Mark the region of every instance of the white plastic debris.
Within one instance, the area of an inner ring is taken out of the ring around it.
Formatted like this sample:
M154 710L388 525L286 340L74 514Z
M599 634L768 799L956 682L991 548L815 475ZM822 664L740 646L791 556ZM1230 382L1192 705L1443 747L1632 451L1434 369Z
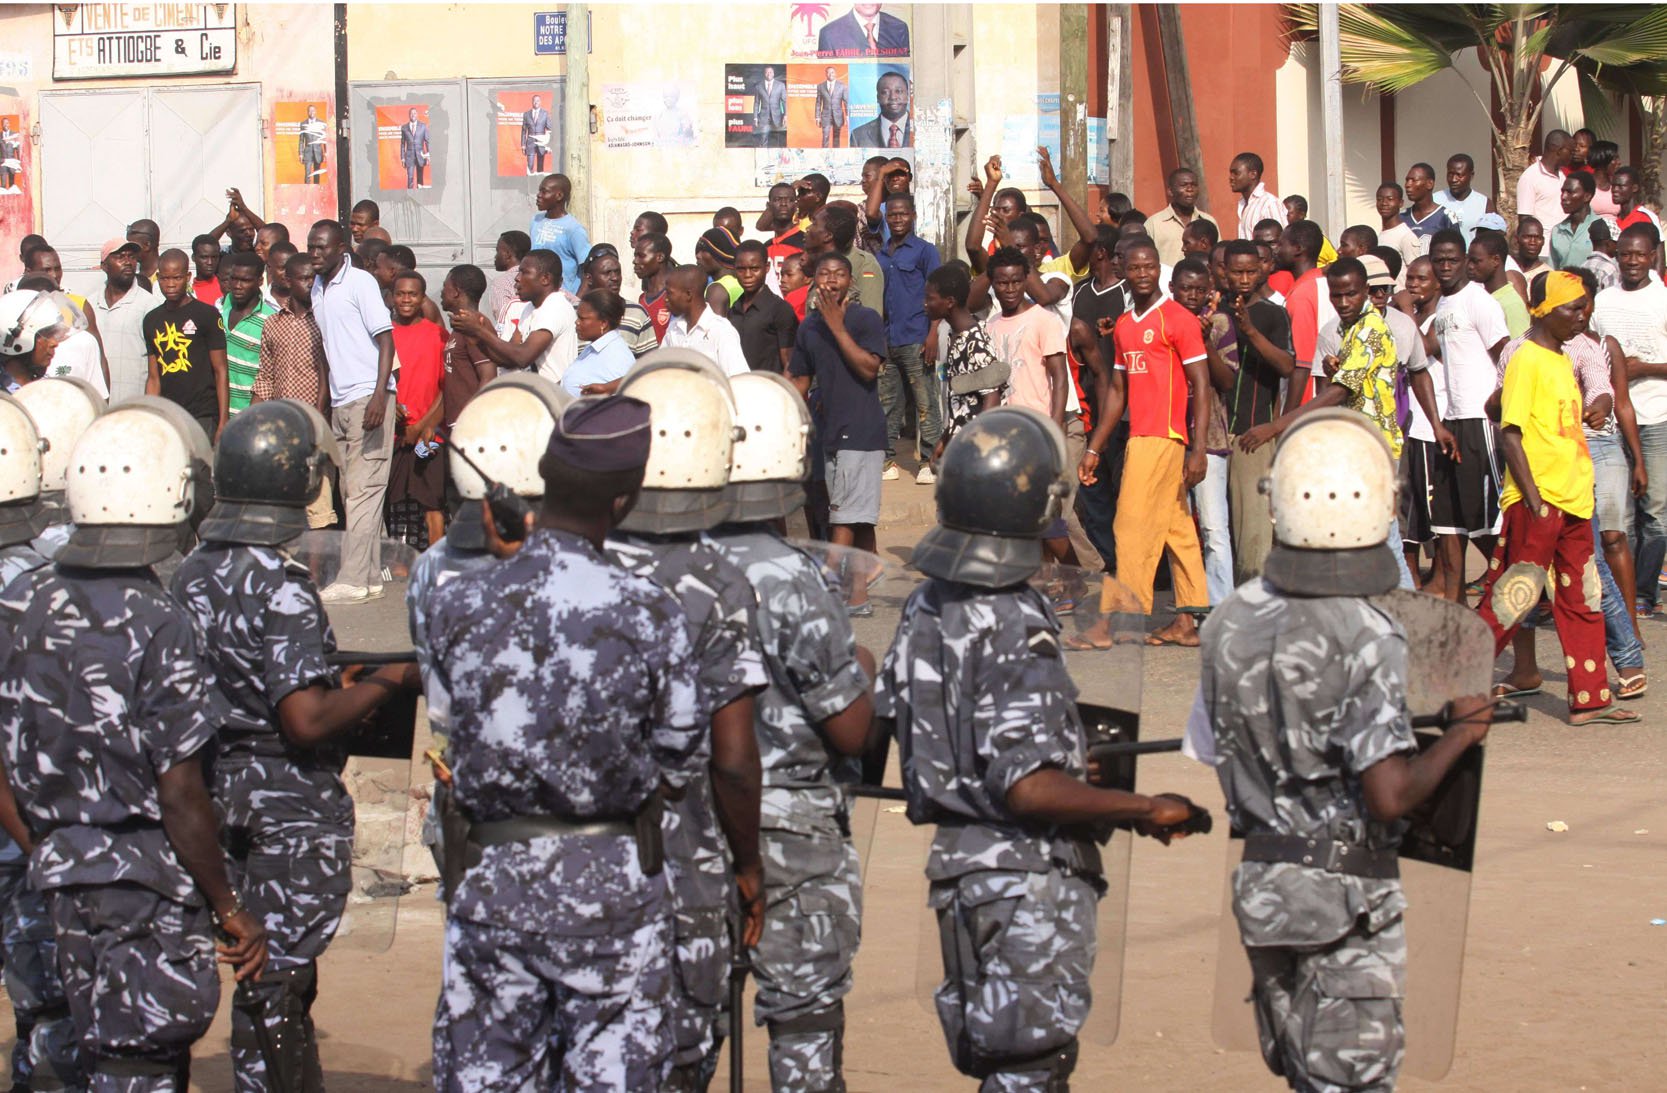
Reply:
M1561 833L1569 831L1569 825L1565 822L1561 820L1553 820L1546 824L1547 830L1557 833Z

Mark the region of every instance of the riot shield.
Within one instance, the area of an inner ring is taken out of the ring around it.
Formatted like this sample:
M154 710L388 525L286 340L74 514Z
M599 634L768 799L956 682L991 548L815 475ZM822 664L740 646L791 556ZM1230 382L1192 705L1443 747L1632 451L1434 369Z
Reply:
M1132 790L1138 742L1144 621L1127 589L1081 569L1049 565L1029 582L1048 599L1063 626L1059 649L1039 635L1036 655L1061 655L1079 691L1077 699L1100 784ZM877 788L870 777L858 795L885 794L856 812L863 822L873 822L866 839L854 820L853 831L864 851L865 919L869 938L886 929L882 924L914 921L915 998L929 1012L936 1013L934 996L943 980L945 966L937 912L928 905L929 886L924 871L936 827L910 824L903 809L900 771L891 763ZM1089 983L1093 1004L1080 1036L1093 1044L1111 1044L1118 1034L1129 871L1132 832L1109 827L1093 833L1106 889L1098 904L1095 957ZM903 602L921 578L912 573L888 582L883 593L874 597L876 654L882 654L897 629Z
M433 876L434 866L414 834L423 818L416 798L430 796L424 786L413 787L413 768L428 734L416 690L396 694L340 742L348 757L343 777L356 806L351 891L335 944L383 952L393 943L400 899L416 878ZM338 648L330 662L344 671L414 660L406 598L409 573L418 555L405 543L383 539L377 546L383 594L359 603L325 605ZM288 547L290 554L308 567L320 588L333 583L341 565L345 533L337 530L309 531ZM430 781L425 765L421 782ZM408 862L407 846L414 848Z
M1403 1016L1407 1044L1402 1074L1435 1081L1449 1072L1454 1055L1484 749L1471 747L1428 802L1408 818L1412 824L1400 847L1400 877L1407 903L1405 918L1408 958ZM1452 698L1489 692L1495 660L1493 634L1472 609L1426 594L1398 590L1373 599L1374 603L1398 619L1408 635L1407 703L1415 724L1436 722L1443 707ZM1229 1050L1259 1051L1258 1039L1250 996L1251 974L1232 908L1232 875L1242 857L1243 840L1235 830L1227 854L1212 1025L1214 1042ZM1422 751L1440 737L1435 732L1415 732Z

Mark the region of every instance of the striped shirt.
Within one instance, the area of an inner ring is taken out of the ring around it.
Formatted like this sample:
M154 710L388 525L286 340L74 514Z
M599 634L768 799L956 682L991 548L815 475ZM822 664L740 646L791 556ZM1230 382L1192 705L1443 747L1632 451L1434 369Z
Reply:
M1252 239L1255 226L1263 220L1270 219L1277 221L1283 226L1285 222L1284 207L1280 198L1272 193L1259 181L1250 194L1242 195L1237 206L1239 239Z
M222 324L225 329L228 388L228 415L234 415L251 404L253 389L260 362L260 353L264 329L268 318L275 314L275 309L263 298L258 299L255 307L234 326L231 320L233 301L229 292L218 303Z
M324 395L327 367L320 330L311 314L282 309L266 317L259 350L259 369L253 385L254 401L284 398L295 399L324 411L327 405Z

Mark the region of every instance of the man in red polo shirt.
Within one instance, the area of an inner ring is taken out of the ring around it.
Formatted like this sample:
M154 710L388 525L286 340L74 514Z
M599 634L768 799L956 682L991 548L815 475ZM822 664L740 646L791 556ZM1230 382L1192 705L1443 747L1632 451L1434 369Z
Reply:
M1135 593L1142 613L1152 613L1154 579L1159 559L1168 552L1178 609L1208 605L1201 549L1187 494L1204 477L1207 467L1205 447L1212 395L1207 375L1206 352L1198 318L1161 294L1158 252L1148 240L1127 246L1123 268L1132 303L1114 325L1115 372L1078 473L1083 485L1095 484L1100 453L1128 403L1129 435L1114 525L1117 579ZM1148 644L1198 645L1196 625L1190 614L1178 613L1173 623L1147 636ZM1083 633L1079 643L1103 648L1111 643L1109 617ZM1110 584L1102 594L1101 612L1132 610L1134 605L1109 603Z
M1323 242L1323 236L1318 225L1309 220L1297 220L1285 228L1276 247L1276 260L1280 268L1294 274L1295 282L1286 294L1286 307L1289 314L1296 369L1288 389L1284 410L1288 412L1304 404L1314 396L1314 386L1311 372L1319 330L1335 316L1318 262Z

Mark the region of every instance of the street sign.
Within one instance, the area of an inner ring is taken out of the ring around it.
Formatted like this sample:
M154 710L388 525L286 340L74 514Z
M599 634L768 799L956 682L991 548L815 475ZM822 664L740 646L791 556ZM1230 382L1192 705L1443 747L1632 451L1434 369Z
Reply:
M565 55L567 48L567 12L544 11L534 13L534 42L536 55Z

